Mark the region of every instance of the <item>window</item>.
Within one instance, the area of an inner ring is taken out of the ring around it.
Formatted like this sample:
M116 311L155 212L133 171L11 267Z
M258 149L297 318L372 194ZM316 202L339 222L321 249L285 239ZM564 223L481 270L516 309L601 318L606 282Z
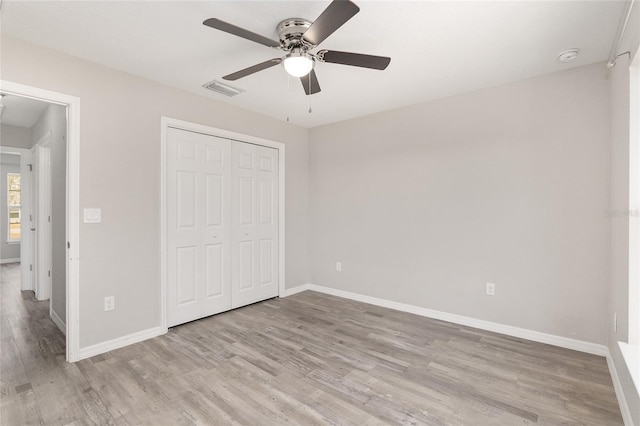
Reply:
M9 242L16 241L20 241L21 233L21 197L20 174L12 173L7 173L8 211L8 227L9 231L8 240Z

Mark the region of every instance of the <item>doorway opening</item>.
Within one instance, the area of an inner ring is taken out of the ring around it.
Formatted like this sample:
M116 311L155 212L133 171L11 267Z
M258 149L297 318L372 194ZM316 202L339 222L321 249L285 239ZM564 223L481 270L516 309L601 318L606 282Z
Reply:
M1 218L3 231L0 236L3 271L2 290L14 294L13 289L23 296L11 299L27 306L25 321L52 319L51 327L46 328L59 333L56 341L63 342L66 361L72 362L78 360L78 267L77 263L78 229L78 190L79 100L74 97L0 80L0 123L1 127L0 156L2 162L1 185L3 189ZM56 347L62 353L62 343Z

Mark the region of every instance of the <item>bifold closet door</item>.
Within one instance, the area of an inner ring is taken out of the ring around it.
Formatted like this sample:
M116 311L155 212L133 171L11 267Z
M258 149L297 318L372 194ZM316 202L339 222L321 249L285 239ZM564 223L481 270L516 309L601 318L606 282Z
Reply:
M276 296L278 295L279 272L278 267L279 250L278 241L278 166L278 150L251 144L233 142L232 147L232 304L234 308Z
M170 128L167 134L167 203L167 319L169 327L228 310L232 307L231 273L231 140Z

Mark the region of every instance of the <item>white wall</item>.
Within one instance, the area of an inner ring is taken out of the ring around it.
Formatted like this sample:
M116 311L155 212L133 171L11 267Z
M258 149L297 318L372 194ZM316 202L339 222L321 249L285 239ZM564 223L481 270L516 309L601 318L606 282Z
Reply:
M307 130L213 100L202 97L14 39L2 35L2 79L77 96L81 98L80 185L80 207L100 207L102 211L102 224L80 224L80 288L81 348L158 326L160 318L159 306L160 146L160 116L167 116L286 143L286 276L287 288L308 282L307 238L308 182L308 137ZM116 298L116 310L103 312L103 297L112 295Z
M515 83L312 129L310 133L310 262L312 282L329 287L565 337L601 344L606 342L609 228L605 213L609 200L609 95L605 64L596 64ZM495 297L485 296L486 281L497 285ZM335 272L335 261L342 261L342 273Z
M31 133L31 129L3 124L0 124L0 145L16 148L28 149L32 147Z
M7 225L8 221L7 216L8 208L7 203L8 199L7 188L7 175L10 173L20 173L20 155L0 154L0 230L0 260L20 259L20 243L16 242L8 243L8 229Z
M51 131L50 152L51 174L52 209L51 213L52 221L52 271L51 308L62 321L66 323L66 213L66 108L62 106L51 104L32 128L32 141L34 145L46 134Z

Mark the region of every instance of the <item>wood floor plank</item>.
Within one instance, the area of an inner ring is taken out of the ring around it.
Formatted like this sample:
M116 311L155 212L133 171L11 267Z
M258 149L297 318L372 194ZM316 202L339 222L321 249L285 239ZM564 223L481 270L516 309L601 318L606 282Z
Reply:
M273 425L372 425L395 424L432 425L564 425L613 426L623 424L607 365L604 358L405 313L309 291L283 299L273 299L176 327L165 335L71 364L64 362L64 337L49 318L48 303L36 301L32 292L20 292L19 265L1 265L0 273L0 424L4 425Z

